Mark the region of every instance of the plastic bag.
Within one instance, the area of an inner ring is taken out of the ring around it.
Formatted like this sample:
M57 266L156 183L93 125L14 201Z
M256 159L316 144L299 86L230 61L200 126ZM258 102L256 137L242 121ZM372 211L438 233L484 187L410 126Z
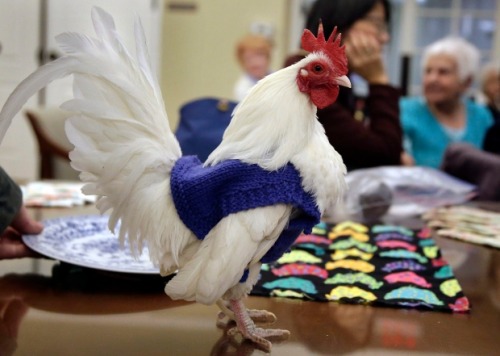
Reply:
M459 204L469 200L475 196L476 186L458 179L436 169L425 167L400 167L392 166L356 170L348 173L346 179L349 188L342 202L336 210L335 215L342 214L344 218L348 218L363 221L374 221L386 215L401 217L419 215L432 208L442 206Z

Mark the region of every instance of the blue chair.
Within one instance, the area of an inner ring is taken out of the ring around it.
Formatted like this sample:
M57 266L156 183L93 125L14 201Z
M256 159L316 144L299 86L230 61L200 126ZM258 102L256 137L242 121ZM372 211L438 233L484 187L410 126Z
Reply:
M229 124L232 113L237 103L228 100L215 98L201 98L187 103L182 106L180 110L180 122L175 134L179 142L184 155L197 155L203 163L212 151L218 146L222 139L225 130Z

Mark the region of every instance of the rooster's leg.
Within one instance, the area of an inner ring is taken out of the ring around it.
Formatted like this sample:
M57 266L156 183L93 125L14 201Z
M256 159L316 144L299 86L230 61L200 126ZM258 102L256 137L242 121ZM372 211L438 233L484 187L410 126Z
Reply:
M259 345L263 350L270 351L272 344L267 338L286 339L290 334L288 330L276 329L265 329L256 327L247 310L241 300L230 300L229 303L231 310L234 314L234 320L236 321L237 327L233 328L228 331L228 335L234 335L238 333L241 333L243 337L252 341Z

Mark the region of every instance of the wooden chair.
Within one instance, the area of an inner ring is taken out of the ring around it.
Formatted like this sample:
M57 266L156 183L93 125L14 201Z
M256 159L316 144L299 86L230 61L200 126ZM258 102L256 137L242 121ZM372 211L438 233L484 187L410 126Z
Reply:
M74 148L68 140L64 131L64 121L69 115L69 113L53 106L48 108L39 108L26 110L25 114L33 130L37 140L39 150L40 162L40 179L47 179L78 180L78 173L69 166L69 152Z

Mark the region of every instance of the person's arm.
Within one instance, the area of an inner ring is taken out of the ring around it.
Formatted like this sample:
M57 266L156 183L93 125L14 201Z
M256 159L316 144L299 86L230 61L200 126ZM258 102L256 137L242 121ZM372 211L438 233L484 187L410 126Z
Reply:
M22 234L39 234L43 229L43 225L31 218L26 208L22 203L22 193L19 187L7 174L0 166L0 259L6 259L38 256L34 252L25 245L22 240Z
M22 205L22 194L21 190L17 184L12 180L4 170L0 166L0 234L5 231L8 226L10 225L14 218L18 213Z

